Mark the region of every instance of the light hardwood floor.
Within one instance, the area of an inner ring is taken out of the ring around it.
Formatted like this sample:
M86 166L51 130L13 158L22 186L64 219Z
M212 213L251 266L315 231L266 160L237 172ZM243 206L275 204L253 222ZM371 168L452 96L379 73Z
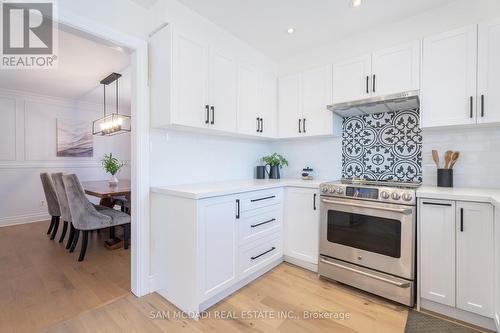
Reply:
M65 244L57 242L63 225L60 225L57 240L51 241L46 234L49 222L41 222L16 226L0 228L0 333L19 332L36 332L79 315L83 312L102 306L122 297L130 295L130 252L122 249L110 251L104 248L104 240L109 233L102 231L99 236L95 231L89 238L89 244L85 261L77 263L80 243L73 254L64 249Z
M342 285L321 280L315 274L288 264L283 264L213 307L208 312L207 317L198 321L182 318L174 318L178 310L157 294L151 294L139 299L130 295L100 308L84 313L73 319L52 327L45 331L50 333L63 332L378 332L383 333L404 332L407 314L407 309ZM310 311L316 313L344 313L350 316L345 319L303 319L303 311ZM294 311L291 315L299 318L278 318L281 311ZM248 318L253 311L265 311L258 314L268 318L255 318ZM220 319L223 314L232 318Z

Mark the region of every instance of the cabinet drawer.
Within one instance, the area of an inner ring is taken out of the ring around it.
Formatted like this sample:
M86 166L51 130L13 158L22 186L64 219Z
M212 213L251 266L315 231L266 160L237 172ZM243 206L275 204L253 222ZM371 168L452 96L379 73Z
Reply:
M257 271L282 256L282 240L279 232L278 232L241 247L239 254L239 277L243 278Z
M239 244L242 245L264 237L280 230L281 229L282 221L283 207L281 203L273 206L264 207L242 213L239 222L238 220L239 240Z
M278 188L274 189L260 191L250 192L242 194L240 198L240 208L241 212L258 208L277 204L282 202L282 188Z

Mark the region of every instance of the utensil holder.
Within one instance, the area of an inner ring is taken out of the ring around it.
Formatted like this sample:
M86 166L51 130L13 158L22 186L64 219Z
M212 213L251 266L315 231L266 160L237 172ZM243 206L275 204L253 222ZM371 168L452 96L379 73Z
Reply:
M453 169L438 169L437 172L437 186L440 187L453 187Z

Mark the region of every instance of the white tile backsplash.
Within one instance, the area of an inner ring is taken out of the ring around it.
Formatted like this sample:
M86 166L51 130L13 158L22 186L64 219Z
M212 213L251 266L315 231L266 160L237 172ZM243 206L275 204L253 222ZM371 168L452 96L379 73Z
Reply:
M444 165L444 152L447 150L460 151L460 158L454 168L454 187L475 187L500 188L500 180L498 180L498 173L500 169L500 128L496 127L478 127L474 128L446 129L423 129L423 185L436 185L436 167L433 161L431 153L434 148L439 151L441 164Z

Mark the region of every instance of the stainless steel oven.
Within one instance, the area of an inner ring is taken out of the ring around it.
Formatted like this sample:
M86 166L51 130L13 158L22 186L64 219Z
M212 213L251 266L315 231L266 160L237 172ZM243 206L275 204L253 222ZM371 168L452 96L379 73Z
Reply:
M413 200L404 200L403 196L407 199L412 195L410 191L397 192L396 188L383 190L373 187L352 187L335 185L333 194L323 191L321 198L320 248L319 271L321 275L365 290L413 307L414 293L416 224L416 208Z

